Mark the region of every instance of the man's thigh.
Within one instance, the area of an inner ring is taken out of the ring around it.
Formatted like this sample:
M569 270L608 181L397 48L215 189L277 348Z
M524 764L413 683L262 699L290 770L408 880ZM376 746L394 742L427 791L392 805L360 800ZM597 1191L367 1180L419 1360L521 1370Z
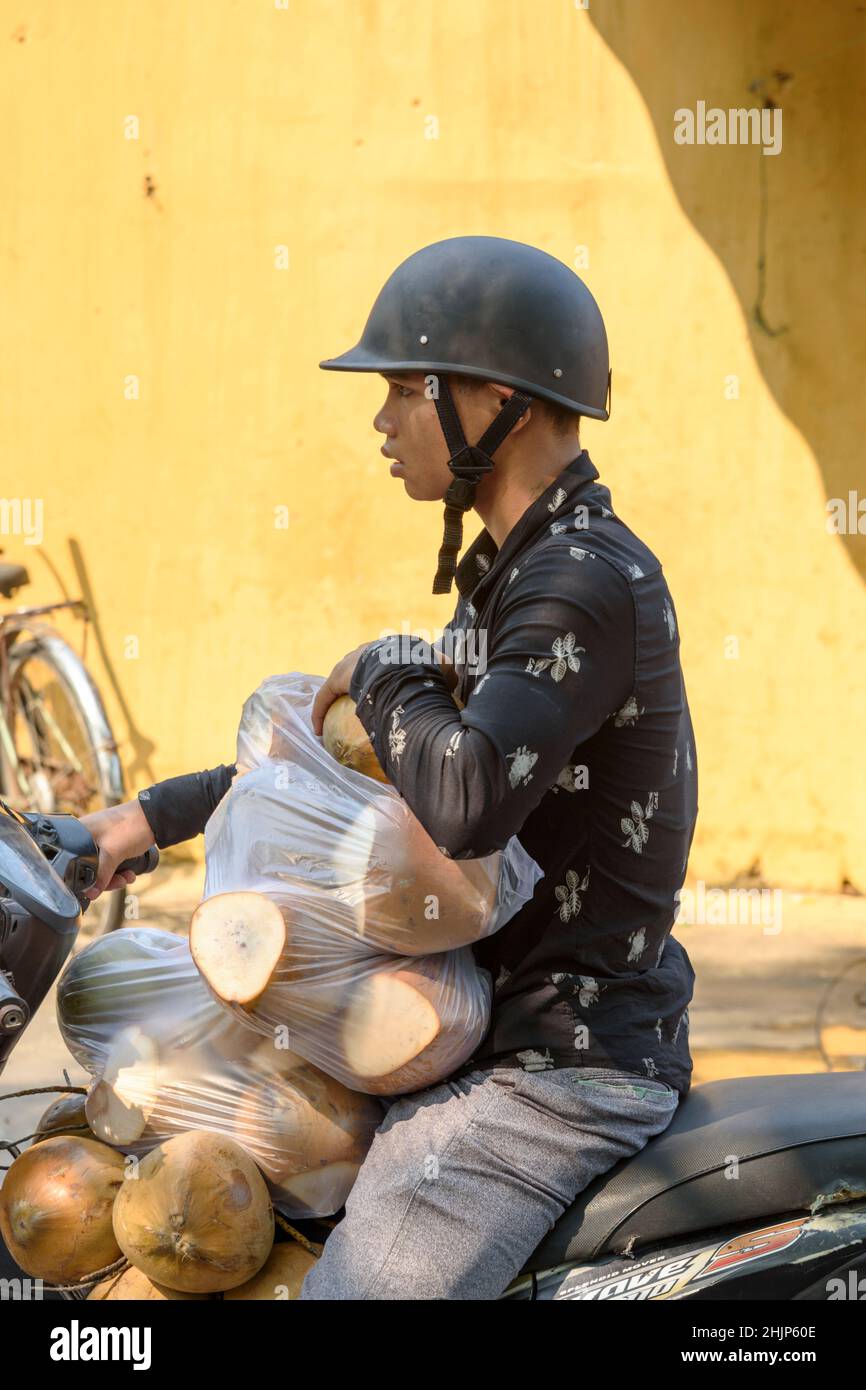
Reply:
M570 1068L534 1073L514 1069L479 1071L391 1102L346 1204L346 1214L327 1240L322 1257L305 1279L301 1299L494 1299L502 1293L561 1214L593 1178L640 1149L671 1122L679 1097L671 1088L612 1070Z

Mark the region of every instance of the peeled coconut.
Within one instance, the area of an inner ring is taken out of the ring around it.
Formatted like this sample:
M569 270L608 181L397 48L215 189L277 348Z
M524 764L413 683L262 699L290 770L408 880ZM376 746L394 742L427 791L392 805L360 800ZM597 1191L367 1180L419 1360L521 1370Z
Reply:
M155 1043L141 1028L131 1027L121 1031L110 1045L100 1078L93 1083L86 1098L86 1111L88 1122L96 1136L107 1143L123 1147L138 1140L145 1130L159 1097L160 1069L158 1051Z
M374 751L366 730L355 712L355 701L348 695L341 695L329 707L323 720L322 737L324 746L328 753L343 765L383 783L390 783Z
M464 1018L459 991L456 998L450 980L453 968L446 953L395 961L392 957L353 959L347 954L332 965L316 961L316 931L325 937L325 929L316 925L314 895L305 895L303 910L296 903L282 908L264 895L243 892L214 895L198 908L191 929L200 968L217 995L230 1002L246 999L260 1022L285 1024L304 1037L304 1052L315 1046L329 1072L358 1091L386 1095L415 1090L434 1083L465 1059L480 1041L479 1024L487 1020ZM277 957L279 940L290 946Z
M224 1001L244 1005L251 1003L265 990L285 948L287 938L285 921L278 906L262 894L251 892L218 893L200 903L193 916L190 928L190 949L196 965L215 993Z
M389 784L390 780L386 775L374 750L368 734L356 712L356 703L350 695L342 695L332 702L323 719L322 738L325 749L339 763L380 782ZM459 710L464 708L463 702L454 695L453 700Z
M475 942L486 934L496 902L501 855L497 853L482 860L456 861L444 855L406 804L389 802L367 804L335 844L333 861L342 880L362 885L350 898L356 914L355 932L377 949L407 955L422 955L449 950Z
M209 1295L185 1293L153 1283L142 1271L131 1265L127 1269L98 1283L88 1295L88 1300L105 1301L168 1301L185 1300L198 1301L207 1299Z
M296 1241L275 1244L263 1268L248 1282L225 1293L225 1300L292 1300L298 1298L305 1277L309 1270L316 1262L317 1258Z
M352 1091L310 1064L301 1064L286 1077L268 1077L247 1091L238 1107L234 1133L239 1142L252 1154L267 1177L276 1185L284 1187L287 1179L319 1166L349 1160L357 1166L364 1156L381 1117L374 1102Z
M233 1139L195 1129L169 1139L149 1152L121 1187L114 1208L114 1231L118 1245L127 1258L154 1282L186 1293L209 1293L236 1287L251 1278L264 1265L274 1241L274 1216L265 1181L249 1154Z
M124 1156L92 1139L56 1135L31 1146L13 1162L0 1189L0 1232L13 1259L29 1275L56 1284L72 1283L116 1261L121 1253L111 1225L115 1196L123 1189Z
M343 1207L360 1171L360 1164L343 1161L329 1164L301 1173L293 1174L282 1182L281 1189L285 1196L292 1199L298 1206L306 1209L304 1214L312 1217L332 1215Z
M66 1135L89 1138L94 1137L88 1125L85 1110L86 1095L77 1093L63 1095L46 1109L38 1123L33 1142L37 1143L50 1136Z
M396 1094L429 1085L441 1078L443 1064L453 1055L456 1041L454 1023L445 1028L442 1018L454 1012L443 999L443 991L434 965L428 960L399 970L383 969L366 975L355 984L341 1022L342 1053L347 1070L353 1074L364 1091L380 1094Z

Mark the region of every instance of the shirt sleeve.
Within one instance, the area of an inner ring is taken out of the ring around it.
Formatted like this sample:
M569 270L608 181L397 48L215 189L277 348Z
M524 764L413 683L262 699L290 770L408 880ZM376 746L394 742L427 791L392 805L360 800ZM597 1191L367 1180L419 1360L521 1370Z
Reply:
M561 547L532 554L518 567L500 597L492 631L476 630L477 678L464 710L457 709L431 647L418 639L381 639L362 652L348 690L386 774L441 850L454 859L484 856L502 848L516 834L581 745L624 704L634 687L635 641L634 607L628 581L600 557Z
M163 849L190 839L203 832L206 822L229 787L238 768L233 764L166 779L140 791L137 796L143 812L154 834L157 847Z

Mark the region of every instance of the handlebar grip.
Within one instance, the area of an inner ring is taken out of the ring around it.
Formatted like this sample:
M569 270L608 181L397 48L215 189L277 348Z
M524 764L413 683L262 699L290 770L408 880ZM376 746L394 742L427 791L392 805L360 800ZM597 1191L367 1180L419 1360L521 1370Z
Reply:
M155 869L159 861L159 850L154 846L140 856L125 860L116 867L115 874L128 869L137 875L149 873Z

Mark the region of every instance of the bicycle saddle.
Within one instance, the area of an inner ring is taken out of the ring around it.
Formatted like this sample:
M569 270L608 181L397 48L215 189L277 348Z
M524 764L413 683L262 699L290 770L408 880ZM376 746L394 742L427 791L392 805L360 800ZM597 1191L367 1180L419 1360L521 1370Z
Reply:
M0 562L0 596L11 598L15 590L29 583L29 574L24 566L12 563Z

